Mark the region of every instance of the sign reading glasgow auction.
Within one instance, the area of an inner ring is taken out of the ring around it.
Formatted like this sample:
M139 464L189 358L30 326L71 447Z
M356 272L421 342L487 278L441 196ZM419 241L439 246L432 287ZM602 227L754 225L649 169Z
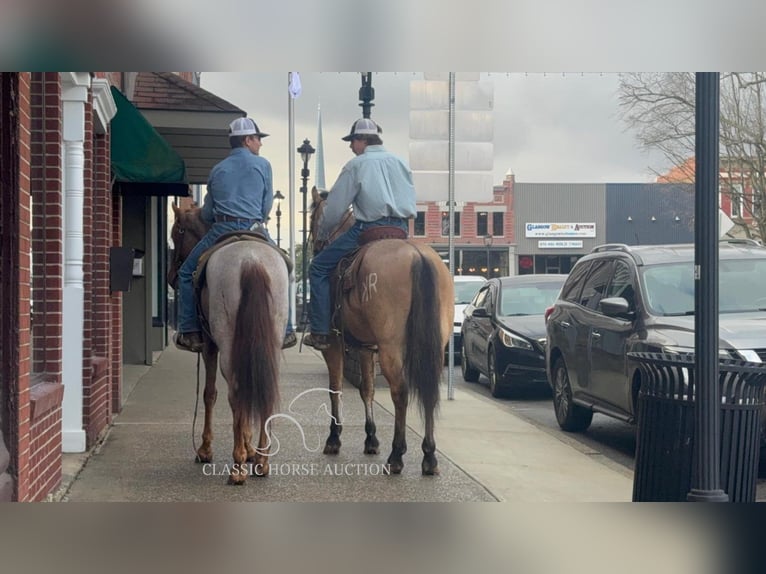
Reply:
M596 223L527 223L525 227L526 237L543 237L547 238L552 237L596 237Z

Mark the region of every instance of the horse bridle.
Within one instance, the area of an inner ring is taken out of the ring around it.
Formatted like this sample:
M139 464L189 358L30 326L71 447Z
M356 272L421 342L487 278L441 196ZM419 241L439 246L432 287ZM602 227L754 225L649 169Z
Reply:
M315 216L316 211L321 204L327 200L323 199L322 201L318 202L312 211L312 224L309 232L308 239L311 242L313 255L317 254L329 244L333 242L341 233L349 219L353 217L353 212L349 209L346 214L330 234L327 239L320 241L316 238L315 228L318 226Z
M182 242L183 235L186 233L186 228L180 225L179 221L176 221L177 228L177 232L182 238L178 241L179 245L175 245L175 241L174 240L173 259L173 263L175 270L175 278L173 286L172 284L173 289L177 289L178 277L178 272L183 263L185 259L181 254L180 245Z

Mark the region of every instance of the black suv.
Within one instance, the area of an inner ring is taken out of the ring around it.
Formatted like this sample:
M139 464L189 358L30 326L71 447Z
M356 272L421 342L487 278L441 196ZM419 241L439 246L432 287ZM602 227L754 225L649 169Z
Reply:
M630 246L619 244L600 245L576 263L553 306L546 311L546 368L558 424L565 431L581 432L589 427L594 411L631 423L635 422L638 393L641 383L638 367L626 354L635 351L675 353L694 352L694 245L664 245ZM766 362L766 249L750 240L733 240L719 244L719 351L721 355L756 362Z

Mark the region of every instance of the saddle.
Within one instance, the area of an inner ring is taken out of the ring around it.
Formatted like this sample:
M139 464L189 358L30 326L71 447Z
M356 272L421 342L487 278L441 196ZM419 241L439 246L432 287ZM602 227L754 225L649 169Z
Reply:
M407 232L397 226L379 226L366 229L360 235L358 241L358 247L340 260L331 279L332 304L333 308L331 323L333 329L343 335L345 344L353 348L361 348L369 350L377 350L377 344L373 342L366 342L356 339L351 333L344 329L342 306L343 299L357 286L358 271L362 260L365 253L373 242L384 239L394 239L407 240Z
M272 248L281 255L287 267L288 275L292 274L293 268L292 263L287 253L270 242L265 234L258 230L249 231L247 230L239 230L223 234L216 241L216 243L203 253L199 260L197 267L193 275L193 281L197 313L201 325L204 332L209 335L209 325L202 312L201 299L201 294L206 282L206 267L211 256L218 250L227 245L240 241L257 241Z

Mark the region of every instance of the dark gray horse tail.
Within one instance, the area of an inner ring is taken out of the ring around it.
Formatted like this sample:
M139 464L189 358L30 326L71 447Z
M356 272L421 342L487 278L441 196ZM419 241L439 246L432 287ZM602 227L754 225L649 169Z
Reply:
M406 336L404 362L404 370L410 387L424 412L430 412L438 407L439 397L439 386L443 363L443 352L441 329L441 306L437 281L437 273L430 261L421 254L413 261L411 272L412 284L412 301L406 327Z

